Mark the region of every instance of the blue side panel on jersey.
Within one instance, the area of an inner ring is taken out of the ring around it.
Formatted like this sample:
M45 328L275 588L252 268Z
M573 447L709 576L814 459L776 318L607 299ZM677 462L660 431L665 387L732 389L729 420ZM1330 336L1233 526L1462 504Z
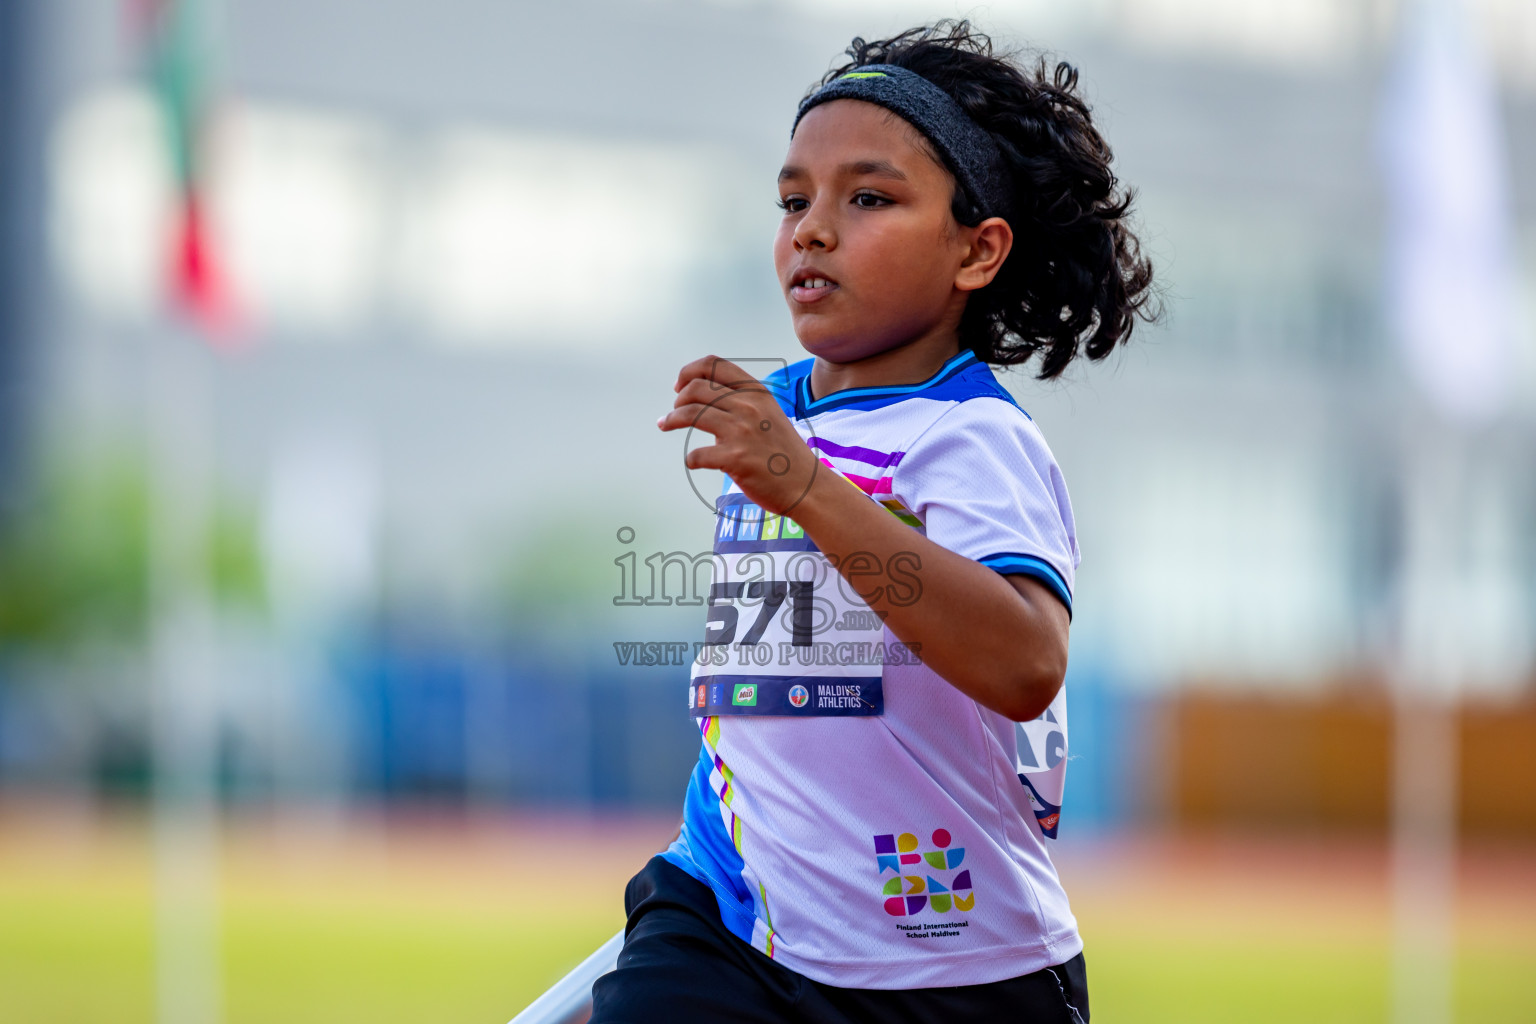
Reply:
M990 555L979 559L980 563L1004 575L1025 575L1043 582L1064 603L1071 617L1072 609L1072 597L1063 577L1054 567L1040 557L1018 553L1007 552Z
M744 863L725 827L720 808L720 800L709 783L714 764L709 747L701 743L700 761L690 779L685 799L684 820L679 837L661 856L712 889L715 893L724 926L744 941L751 942L755 920L754 900L743 879Z

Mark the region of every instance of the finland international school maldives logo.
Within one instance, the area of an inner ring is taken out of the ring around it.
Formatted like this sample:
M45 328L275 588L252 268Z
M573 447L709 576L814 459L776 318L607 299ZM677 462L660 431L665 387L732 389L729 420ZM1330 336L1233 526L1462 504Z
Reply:
M890 916L901 917L916 915L929 908L940 915L954 911L969 911L976 905L969 869L959 870L965 856L964 847L951 849L952 837L947 830L939 828L930 835L934 849L919 852L919 840L914 833L875 835L873 839L879 872L883 879L889 871L895 876L884 881L881 895L885 896L884 909Z

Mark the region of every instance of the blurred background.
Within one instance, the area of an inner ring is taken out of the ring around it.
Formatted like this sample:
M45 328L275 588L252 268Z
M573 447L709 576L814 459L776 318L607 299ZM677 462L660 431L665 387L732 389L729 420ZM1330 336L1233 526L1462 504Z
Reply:
M686 669L634 644L695 641L703 620L688 560L707 550L713 522L682 467L682 440L654 431L679 364L704 353L767 360L801 358L771 268L775 181L795 103L849 42L960 13L1009 46L1037 47L1078 64L1160 277L1168 318L1109 361L1044 385L1019 372L1001 377L1045 431L1070 485L1082 548L1069 673L1073 757L1058 860L1087 940L1094 1005L1103 1021L1532 1021L1536 1015L1536 10L1530 0L1017 0L972 6L864 0L7 0L0 14L0 1012L7 1021L503 1021L621 925L623 881L671 837L698 739L680 699Z

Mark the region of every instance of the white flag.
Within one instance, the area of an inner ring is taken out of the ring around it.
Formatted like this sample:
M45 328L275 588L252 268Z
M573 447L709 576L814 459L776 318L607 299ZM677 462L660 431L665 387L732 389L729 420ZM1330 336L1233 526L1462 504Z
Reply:
M1514 291L1508 188L1503 131L1492 72L1459 0L1407 0L1402 7L1399 48L1386 93L1381 135L1388 214L1388 321L1404 352L1410 372L1443 415L1461 422L1483 421L1495 414L1504 396L1513 347Z

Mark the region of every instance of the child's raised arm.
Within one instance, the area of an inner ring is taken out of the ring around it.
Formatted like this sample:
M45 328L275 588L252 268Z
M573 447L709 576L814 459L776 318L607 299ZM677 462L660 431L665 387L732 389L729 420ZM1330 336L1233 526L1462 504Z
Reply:
M707 356L686 365L678 375L674 408L657 421L663 431L695 426L715 436L715 444L693 450L685 458L689 468L721 469L753 500L767 511L792 516L854 589L869 603L899 640L915 650L932 670L971 698L1015 721L1028 721L1043 713L1061 687L1067 663L1069 612L1048 587L1024 575L1004 576L925 537L887 512L839 474L821 465L765 387L747 372L719 357ZM868 568L892 566L893 560L918 581L915 598L904 592L897 601L892 588L872 586Z

